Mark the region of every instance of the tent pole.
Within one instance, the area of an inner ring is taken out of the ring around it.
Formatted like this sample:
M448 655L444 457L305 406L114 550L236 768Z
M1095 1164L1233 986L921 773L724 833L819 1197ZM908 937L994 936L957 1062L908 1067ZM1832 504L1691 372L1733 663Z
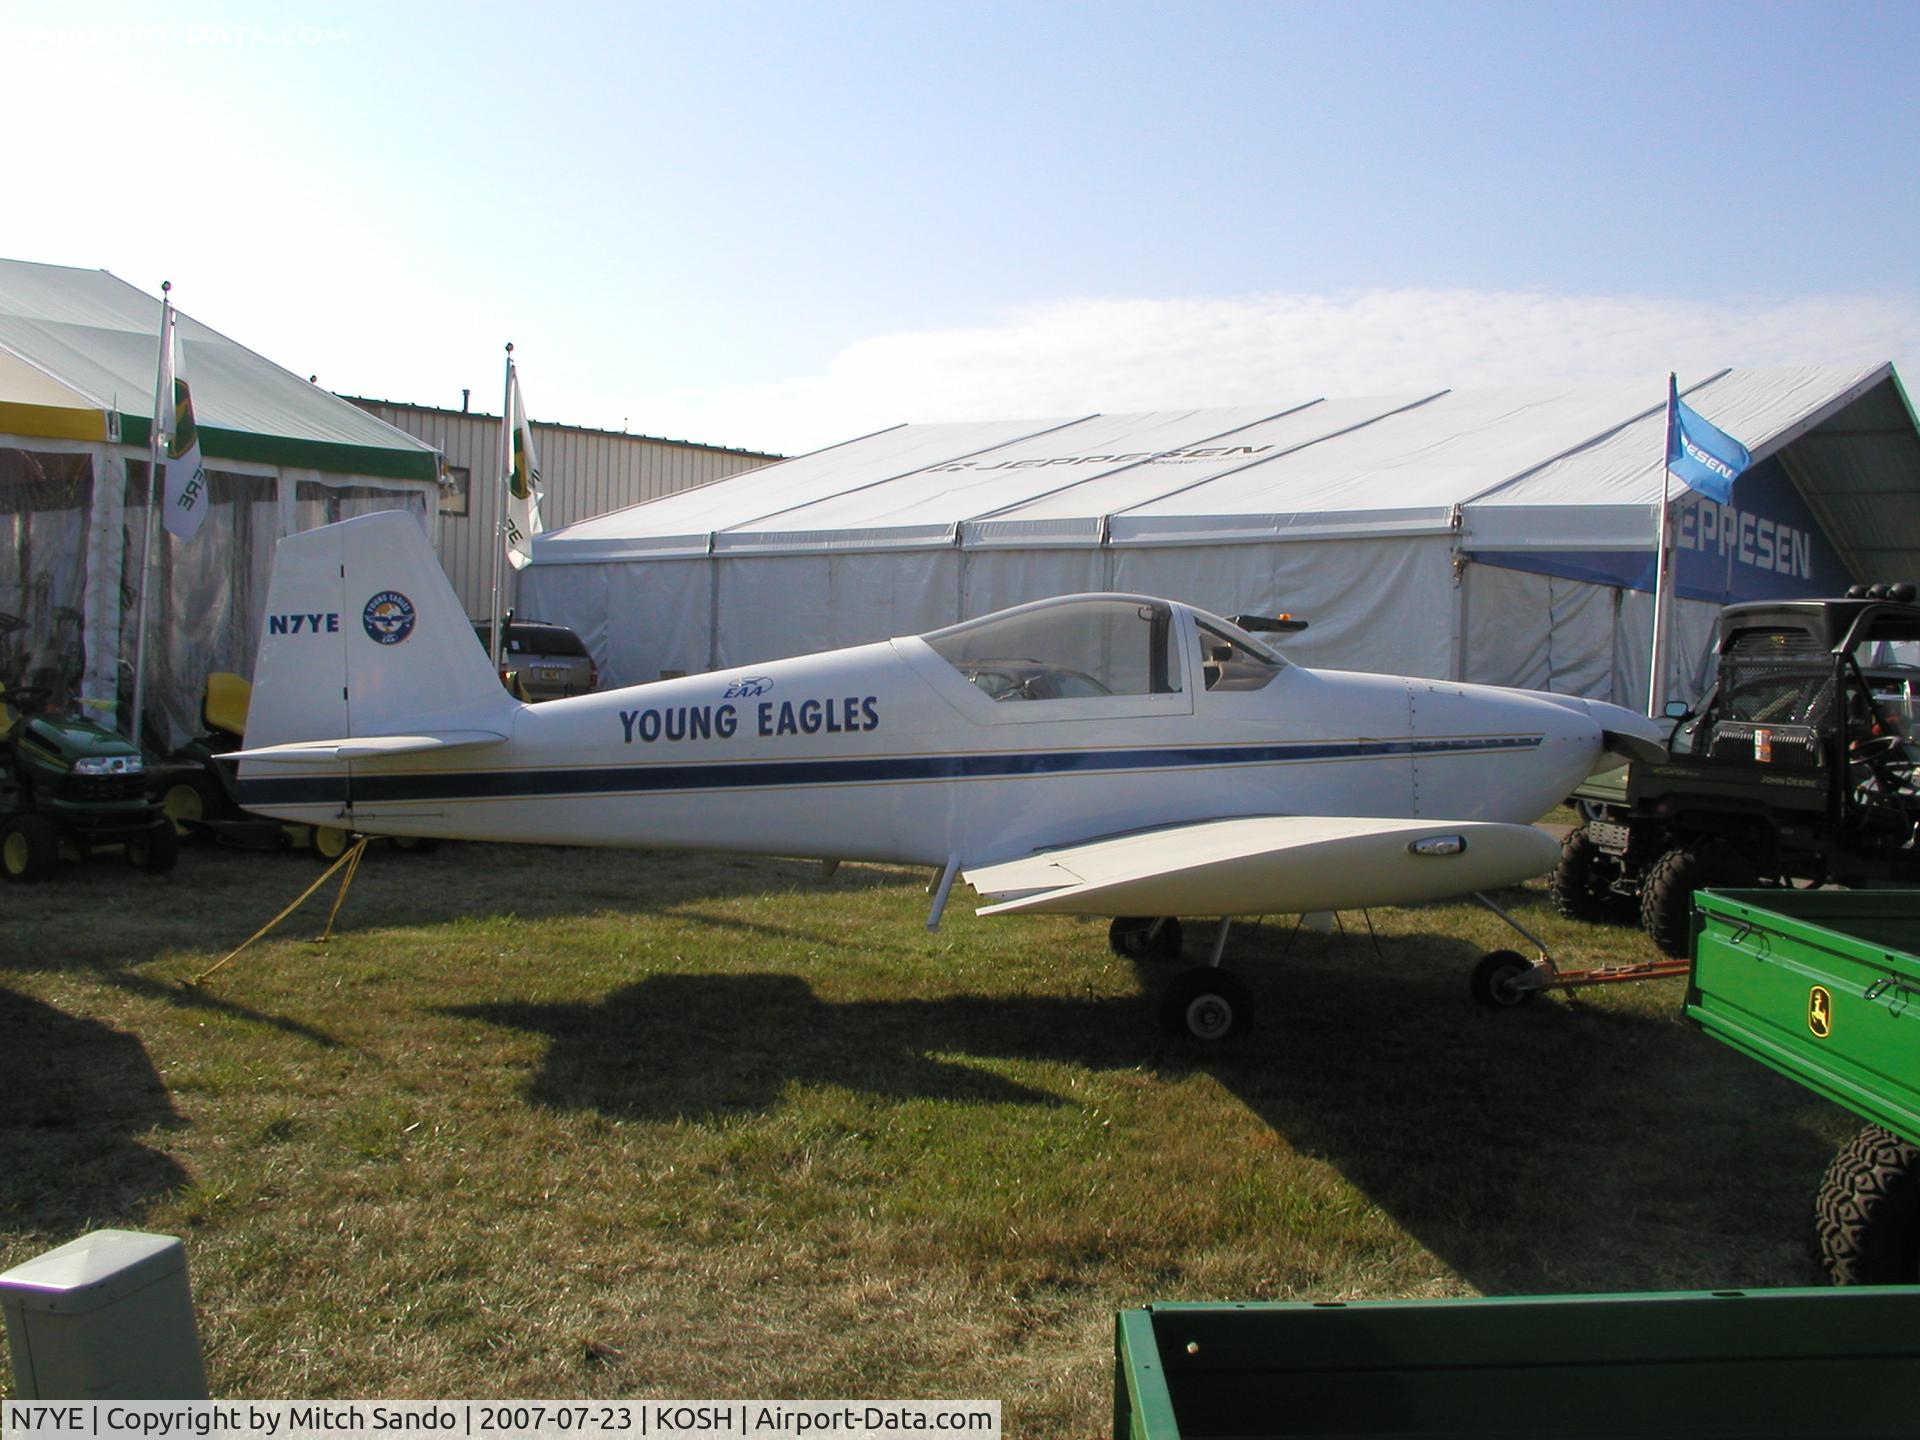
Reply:
M506 513L512 470L512 343L507 343L503 395L502 423L495 502L495 515L489 626L491 637L490 659L496 673L501 668L504 645L504 626L501 609L502 591L502 570Z
M1453 577L1451 654L1449 679L1457 683L1464 683L1467 678L1468 654L1467 628L1470 622L1469 563L1464 553L1456 548L1451 558Z
M1652 648L1650 663L1648 713L1650 717L1659 718L1664 709L1672 603L1670 592L1674 585L1671 545L1670 461L1675 421L1674 394L1675 377L1670 375L1670 396L1667 410L1662 465L1663 478L1656 564Z
M137 752L141 748L148 632L148 599L151 586L151 559L157 508L156 492L165 438L172 409L172 317L169 282L163 282L163 309L160 331L160 355L153 421L150 436L149 468L136 618L135 666L130 739Z

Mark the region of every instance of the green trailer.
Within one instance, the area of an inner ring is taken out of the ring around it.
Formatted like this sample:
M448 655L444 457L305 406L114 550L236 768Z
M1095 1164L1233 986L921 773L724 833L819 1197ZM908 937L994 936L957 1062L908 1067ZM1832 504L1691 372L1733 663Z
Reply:
M1686 1015L1707 1033L1847 1108L1870 1123L1835 1156L1816 1198L1816 1223L1823 1259L1835 1283L1920 1283L1920 892L1768 889L1704 891L1697 893Z
M1115 1440L1198 1440L1202 1437L1648 1437L1798 1437L1802 1440L1913 1436L1920 1427L1920 1287L1306 1304L1166 1304L1119 1312L1116 1328Z

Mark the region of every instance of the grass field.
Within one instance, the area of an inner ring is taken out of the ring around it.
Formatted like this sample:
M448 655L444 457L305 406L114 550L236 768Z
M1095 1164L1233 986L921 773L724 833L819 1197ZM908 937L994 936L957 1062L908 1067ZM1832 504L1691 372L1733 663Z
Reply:
M1686 1027L1676 979L1486 1014L1466 996L1471 963L1512 938L1483 911L1456 905L1346 917L1346 936L1239 928L1227 953L1262 1005L1254 1037L1214 1056L1162 1042L1153 1015L1158 980L1108 952L1104 926L1057 919L978 921L957 898L940 933L924 931L926 875L895 870L547 849L450 846L429 855L370 852L330 945L310 943L326 917L320 900L195 991L181 985L262 924L318 873L304 857L192 850L165 880L102 859L0 896L0 1267L104 1225L184 1236L214 1394L225 1397L975 1397L1004 1399L1010 1435L1089 1436L1106 1432L1112 1311L1151 1300L1395 1297L1813 1284L1808 1199L1833 1146L1856 1122ZM1578 959L1644 959L1639 933L1565 926L1533 888L1509 896L1524 921Z

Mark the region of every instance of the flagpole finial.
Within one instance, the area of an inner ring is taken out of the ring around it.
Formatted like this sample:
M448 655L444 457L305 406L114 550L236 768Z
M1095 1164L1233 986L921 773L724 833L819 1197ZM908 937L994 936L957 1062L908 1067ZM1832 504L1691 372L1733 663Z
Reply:
M514 346L512 342L506 342L505 349L507 354L511 355L514 349Z
M170 281L163 281L161 288L162 288L163 295L170 293L172 287Z

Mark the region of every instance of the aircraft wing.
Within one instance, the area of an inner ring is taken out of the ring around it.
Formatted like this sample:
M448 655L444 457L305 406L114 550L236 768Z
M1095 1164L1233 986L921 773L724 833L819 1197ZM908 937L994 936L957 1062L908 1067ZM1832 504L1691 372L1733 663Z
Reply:
M333 740L304 741L227 753L219 758L233 761L246 760L287 764L331 760L344 761L463 748L482 747L504 742L505 733L487 730L458 730L427 733L358 737Z
M1020 859L963 870L962 877L987 901L978 914L1055 913L1103 915L1204 916L1299 913L1425 902L1516 883L1551 869L1559 857L1559 842L1534 826L1480 821L1428 821L1364 817L1267 816L1231 818L1183 824L1042 851Z

